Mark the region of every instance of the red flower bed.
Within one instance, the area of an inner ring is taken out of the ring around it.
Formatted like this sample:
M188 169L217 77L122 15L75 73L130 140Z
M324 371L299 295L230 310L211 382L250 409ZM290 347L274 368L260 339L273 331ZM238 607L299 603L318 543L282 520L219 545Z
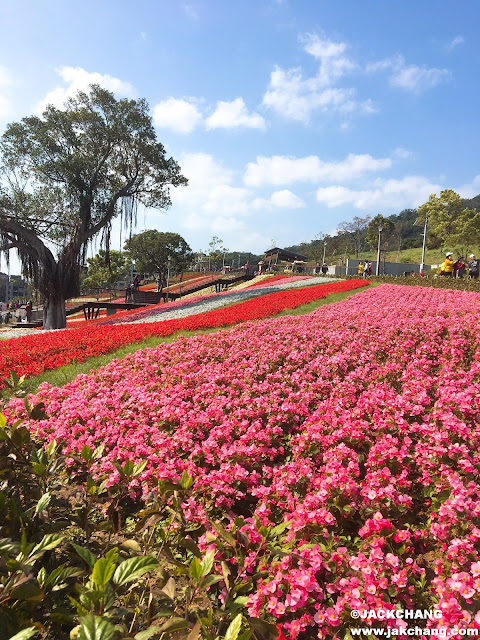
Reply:
M130 343L139 342L150 336L167 336L179 331L189 331L233 325L242 322L266 318L287 309L291 309L324 297L330 294L342 292L364 287L369 281L357 280L350 280L298 289L272 293L228 307L184 318L141 324L105 326L92 326L20 337L5 341L0 344L0 376L7 376L10 370L14 370L19 376L24 375L30 377L75 361L80 363L90 357L109 353L122 346Z

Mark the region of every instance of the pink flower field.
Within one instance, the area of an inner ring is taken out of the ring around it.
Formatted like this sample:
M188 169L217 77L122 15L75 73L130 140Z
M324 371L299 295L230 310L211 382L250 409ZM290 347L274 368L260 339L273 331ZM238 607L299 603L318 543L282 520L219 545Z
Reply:
M147 495L161 479L178 480L185 470L194 478L194 487L182 506L186 518L207 525L212 519L221 520L228 531L236 517L252 549L240 571L255 578L255 589L248 594L248 614L272 620L286 638L344 638L352 625L351 610L406 609L440 609L443 617L427 622L432 628L480 628L480 295L472 293L384 284L307 315L249 323L213 334L179 339L167 346L136 352L60 389L43 384L36 399L45 403L49 419L30 425L42 436L63 442L66 455L104 443L105 451L95 470L113 485L120 479L114 460L148 461L140 481L131 484L132 496ZM254 547L264 535L263 528L285 524L282 543L289 552L277 555L274 563L264 566ZM393 618L382 624L400 629L406 622ZM211 537L203 536L203 548L209 548Z

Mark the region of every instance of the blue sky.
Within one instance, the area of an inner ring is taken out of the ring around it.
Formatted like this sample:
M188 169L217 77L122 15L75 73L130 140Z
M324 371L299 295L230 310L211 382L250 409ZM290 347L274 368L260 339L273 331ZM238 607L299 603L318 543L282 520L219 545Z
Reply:
M181 233L194 250L206 249L213 235L220 236L229 250L262 252L274 243L282 247L311 239L318 233L333 233L339 223L357 216L399 213L403 208L416 207L443 188L453 188L466 198L480 193L479 145L480 141L479 42L480 6L477 0L446 1L332 0L78 0L0 0L0 133L7 123L40 111L49 101L60 107L66 98L96 81L122 97L147 98L159 138L181 166L190 186L172 191L173 206L165 213L146 211L139 216L137 231L150 228Z

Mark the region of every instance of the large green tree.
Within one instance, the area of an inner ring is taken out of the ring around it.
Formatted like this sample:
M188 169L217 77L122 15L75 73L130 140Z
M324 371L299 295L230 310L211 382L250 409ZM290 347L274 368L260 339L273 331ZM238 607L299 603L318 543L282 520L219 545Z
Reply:
M19 254L24 274L32 278L43 299L45 329L65 327L65 299L79 294L81 266L85 263L86 250L91 240L101 233L104 247L108 253L112 220L121 214L130 225L135 223L137 203L162 210L171 204L169 189L187 183L176 160L166 157L164 147L157 141L147 103L143 100L117 100L112 93L93 84L88 93L80 92L66 103L63 111L49 105L41 117L32 116L7 126L0 142L0 249L4 251L14 248Z
M119 251L114 250L110 250L108 257L105 249L100 249L96 255L87 259L88 265L88 273L82 284L82 288L110 288L114 286L117 281L127 279L131 271L131 262L125 254Z
M418 208L418 222L423 224L427 218L429 230L445 244L465 255L468 249L480 243L480 214L474 209L466 208L462 197L451 189L440 191L439 197L432 193L428 201Z
M163 286L169 265L172 273L182 273L189 265L194 257L190 247L181 235L170 232L160 232L156 230L148 230L142 233L134 235L125 244L125 248L135 262L137 272L150 273L158 276Z

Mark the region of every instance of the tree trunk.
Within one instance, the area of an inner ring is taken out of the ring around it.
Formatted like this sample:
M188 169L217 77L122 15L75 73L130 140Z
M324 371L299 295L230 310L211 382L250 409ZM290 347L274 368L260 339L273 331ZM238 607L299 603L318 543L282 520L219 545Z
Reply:
M57 296L53 299L44 299L43 308L43 328L46 330L61 329L66 327L66 319L65 300L62 296Z

